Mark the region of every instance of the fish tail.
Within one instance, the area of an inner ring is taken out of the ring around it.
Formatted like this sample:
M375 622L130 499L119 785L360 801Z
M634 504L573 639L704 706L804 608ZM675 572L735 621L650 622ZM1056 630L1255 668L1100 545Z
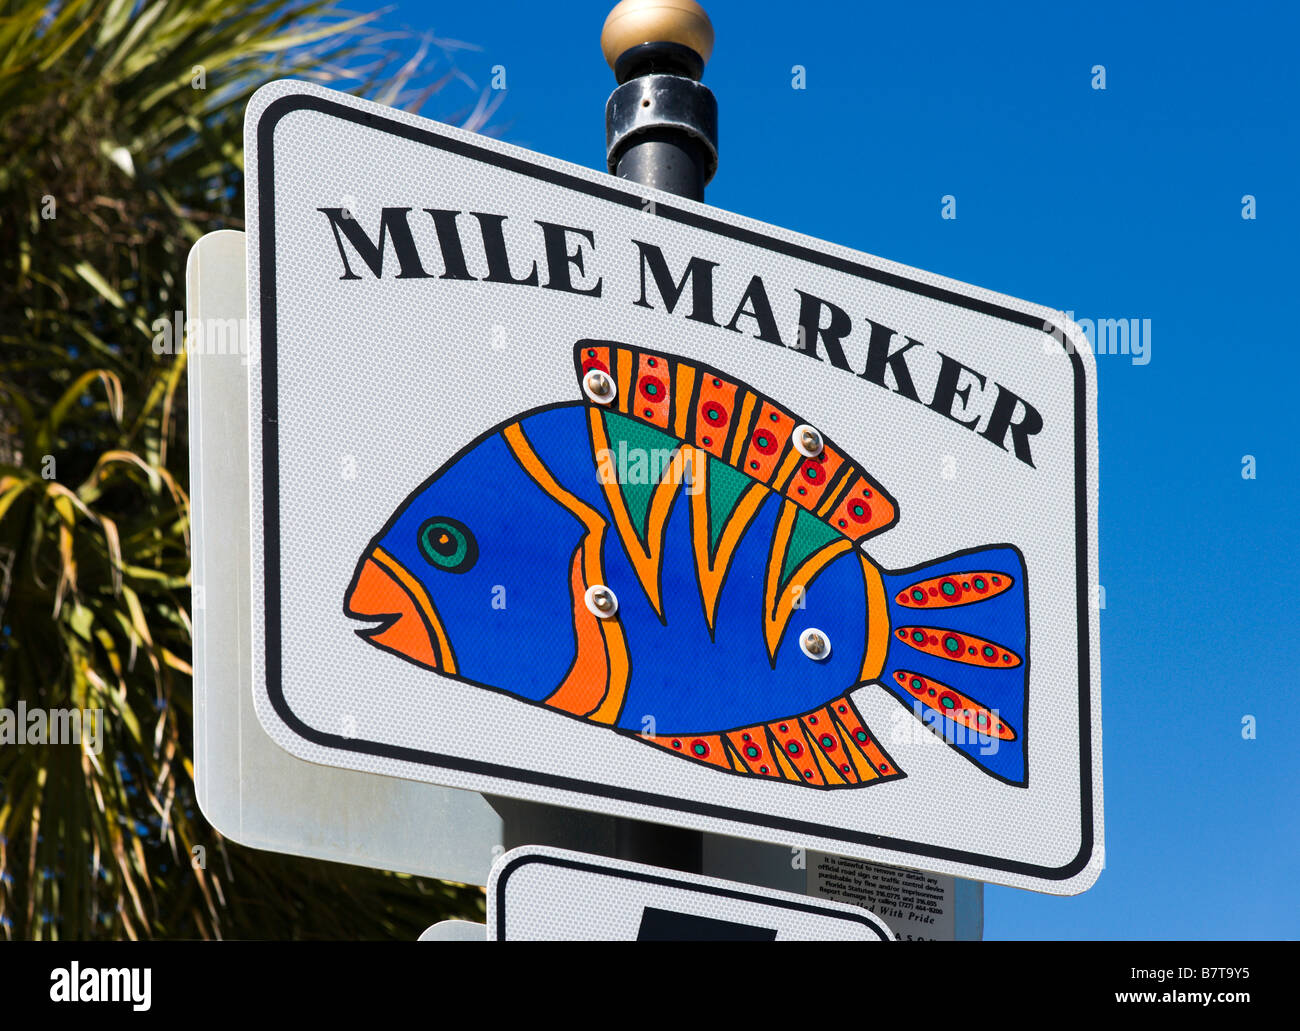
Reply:
M955 749L989 775L1019 786L1027 785L1026 729L1028 650L1028 616L1024 561L1018 550L1008 545L996 545L958 553L909 570L883 574L891 637L878 681Z
M687 735L639 735L643 740L688 759L745 776L782 780L820 788L856 787L905 776L870 731L848 696L843 696L818 709L799 715L717 734Z

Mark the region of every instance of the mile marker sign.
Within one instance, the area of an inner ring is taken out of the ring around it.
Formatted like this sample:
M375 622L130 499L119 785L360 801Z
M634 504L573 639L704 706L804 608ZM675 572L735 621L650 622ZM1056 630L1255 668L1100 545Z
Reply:
M1094 365L1079 333L1056 312L799 235L314 86L282 81L258 91L246 116L251 419L254 693L261 721L279 746L312 761L1060 893L1087 889L1102 866L1096 531L1097 475Z

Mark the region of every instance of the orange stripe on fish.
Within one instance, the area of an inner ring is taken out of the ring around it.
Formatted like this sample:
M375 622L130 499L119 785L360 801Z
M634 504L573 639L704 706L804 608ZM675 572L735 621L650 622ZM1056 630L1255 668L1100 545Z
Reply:
M726 444L737 420L736 403L737 386L717 376L705 374L701 378L693 413L693 442L719 459L726 461Z
M883 671L890 643L889 628L887 620L887 598L881 573L866 555L859 551L859 557L862 568L866 594L867 630L867 644L860 676L860 682L869 683L877 680Z
M637 417L661 429L668 429L672 396L668 361L661 357L642 354L639 358L634 398L629 401L630 408Z
M847 739L857 751L851 755L858 773L864 782L874 779L883 779L905 776L870 733L860 715L847 696L834 701L827 707L833 711L835 719L844 729Z
M377 546L372 550L372 558L395 578L418 606L438 651L441 670L451 676L457 673L456 660L444 627L435 607L422 585L392 556ZM398 642L385 640L385 644L396 646Z
M771 481L771 486L778 491L784 492L789 483L803 456L797 450L790 446Z
M948 608L975 603L998 595L1013 587L1014 579L1004 572L977 570L925 579L912 584L896 596L896 601L906 607L920 609L935 608Z
M783 583L782 576L786 556L800 509L787 500L783 504L771 545L765 578L764 633L770 662L774 669L778 649L790 619L812 580L834 559L852 550L852 542L842 538L834 540L809 554Z
M688 457L694 480L690 496L692 545L705 616L710 635L714 632L718 602L735 550L769 492L760 484L754 483L746 488L729 514L710 512L708 470L710 459L706 454L687 445L682 450ZM712 530L711 518L727 519L715 549L711 551Z
M859 778L850 754L852 746L832 717L829 706L801 718L807 736L811 738L819 751L823 766L823 773L827 778L828 783L840 782L857 783Z
M805 736L800 722L797 718L775 721L766 725L779 748L779 754L788 766L793 768L796 775L795 779L814 786L825 786L827 782L814 753L814 747Z
M728 462L732 467L741 468L741 459L744 448L749 439L751 425L757 398L753 393L745 391L741 402L740 413L736 421Z
M692 402L697 370L689 365L678 362L673 367L674 424L673 429L675 436L684 441L688 439L693 411Z
M616 477L600 476L601 485L612 512L615 527L643 590L660 620L664 620L660 582L662 570L664 537L671 508L681 488L680 473L682 466L679 448L661 473L661 478L654 488L647 515L644 543L634 525L627 501ZM588 411L593 445L596 455L611 452L603 411L593 407Z
M811 458L800 455L801 461L796 472L785 489L785 495L807 510L815 511L817 505L827 492L830 484L844 465L844 458L827 444L817 456Z
M551 497L579 520L587 531L576 554L574 573L580 564L582 591L574 599L575 628L580 622L579 607L593 619L597 618L586 610L584 596L587 587L605 582L602 561L602 549L607 523L601 514L562 486L536 454L518 424L502 429L502 437L507 447L526 473ZM617 721L626 697L630 674L630 663L625 635L619 618L615 616L607 619L596 619L607 662L604 686L595 706L584 711L564 705L556 706L599 723L612 724ZM571 705L585 706L587 699L577 700L576 688L569 684L572 673L550 698L555 698L561 690Z
M632 378L634 359L632 352L628 348L617 347L612 349L612 358L614 362L613 372L615 376L617 388L617 395L615 402L619 411L628 414L635 414L631 406L632 394Z
M816 511L817 517L825 520L835 506L844 495L853 476L853 470L851 466L845 465L825 493Z
M584 716L598 709L606 694L609 681L609 663L599 619L587 608L584 598L587 586L582 575L583 545L574 550L571 564L570 589L573 606L576 646L574 661L567 676L558 688L545 699L545 704L572 714Z
M844 756L852 767L854 776L858 783L868 783L880 778L881 774L865 749L870 746L870 737L861 742L855 739L854 732L850 725L861 726L861 721L846 697L834 701L826 707L832 711L836 729L840 731L840 739L844 744Z
M910 647L918 651L957 662L989 668L1013 669L1021 664L1020 656L998 644L979 637L941 628L921 626L903 626L895 631L896 636Z
M787 446L795 425L794 418L780 410L765 400L761 406L753 429L745 440L746 446L737 467L750 476L764 483L771 482Z
M871 535L893 523L897 517L896 507L890 499L886 497L864 476L853 469L848 489L826 521L840 532L852 537L855 541Z
M765 727L758 726L728 733L727 739L733 751L733 764L755 775L774 778L781 778L780 767L773 753Z
M537 455L518 424L512 424L502 428L501 435L506 445L525 472L550 496L582 523L588 535L600 536L607 527L607 522L600 512L562 486Z
M924 705L977 733L1009 741L1016 738L1015 730L997 714L963 693L938 681L907 670L899 670L893 676L913 697Z

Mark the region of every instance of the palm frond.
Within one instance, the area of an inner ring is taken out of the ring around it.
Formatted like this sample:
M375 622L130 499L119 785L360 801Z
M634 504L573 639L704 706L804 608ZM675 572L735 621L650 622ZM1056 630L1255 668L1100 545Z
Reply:
M78 745L0 744L0 935L17 938L274 937L412 937L438 915L481 913L480 890L253 851L225 842L204 821L195 801L191 755L189 512L183 348L155 346L180 332L185 256L194 239L213 228L242 228L242 115L248 97L264 81L290 75L401 101L447 87L453 46L382 29L374 16L346 14L314 0L0 0L0 577L0 713L98 712ZM477 122L491 109L483 99L472 107ZM208 850L207 864L192 861L195 847Z

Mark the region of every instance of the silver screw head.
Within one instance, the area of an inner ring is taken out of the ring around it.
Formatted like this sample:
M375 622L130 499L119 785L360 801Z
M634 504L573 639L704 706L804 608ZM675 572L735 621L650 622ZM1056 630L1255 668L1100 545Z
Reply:
M821 631L815 628L810 628L802 634L799 641L801 649L807 657L819 661L826 659L832 650L828 637Z
M612 617L618 611L618 603L617 598L613 591L604 585L597 584L589 587L585 593L584 600L587 608L596 616L603 619Z
M606 404L613 400L616 394L616 387L610 376L600 369L592 368L583 376L583 388L587 396L598 403Z
M803 424L795 428L793 436L793 442L796 450L807 457L815 457L821 454L824 444L819 432L810 425Z

